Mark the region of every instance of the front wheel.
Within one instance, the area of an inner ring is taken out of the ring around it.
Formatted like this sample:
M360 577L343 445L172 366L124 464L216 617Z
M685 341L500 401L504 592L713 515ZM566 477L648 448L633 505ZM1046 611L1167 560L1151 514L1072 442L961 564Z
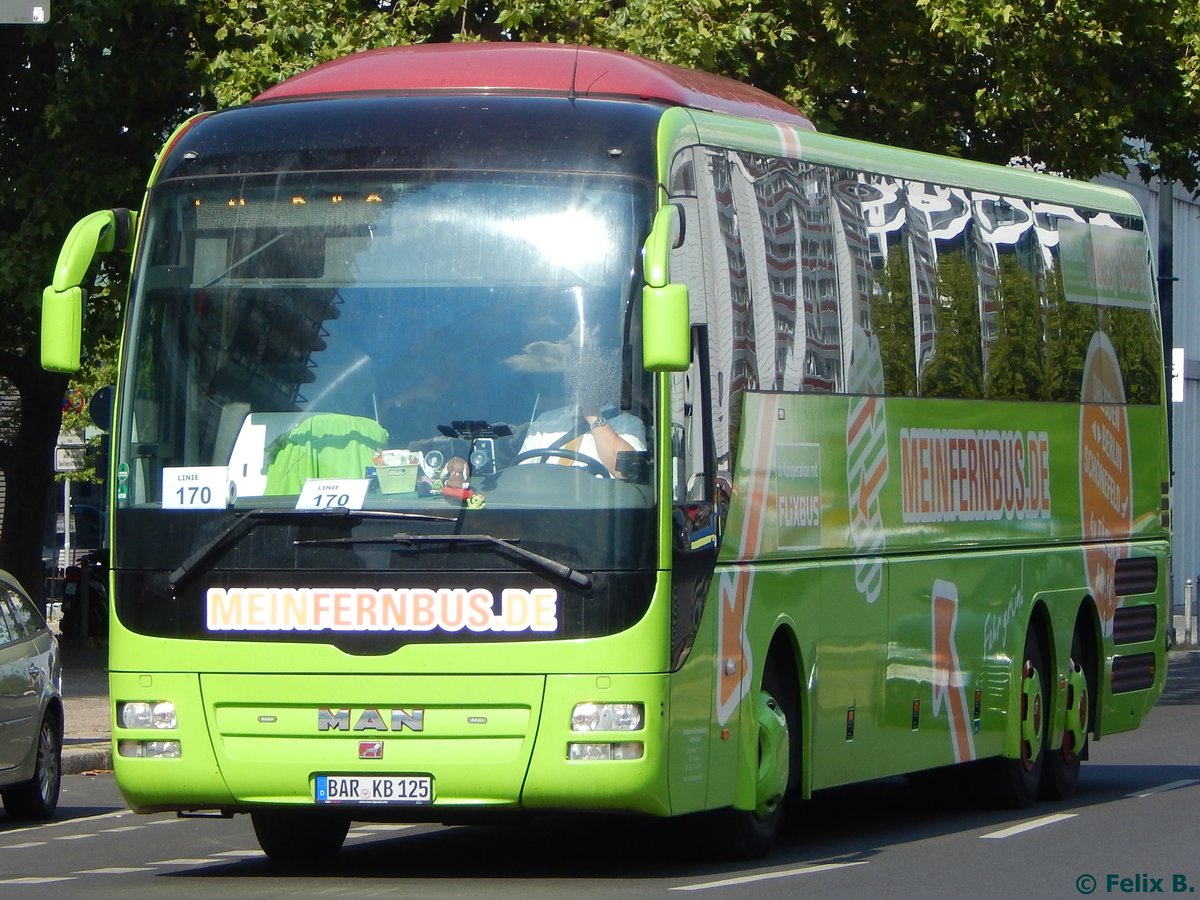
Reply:
M261 848L272 861L290 865L317 865L339 851L343 844L350 824L349 819L342 815L303 810L271 809L252 812L251 817L255 833Z
M57 808L61 784L62 730L58 719L53 712L48 712L43 719L39 730L34 773L29 781L3 791L3 805L9 816L16 819L50 819Z
M799 754L799 724L795 688L769 659L755 703L755 720L758 735L755 808L751 810L722 810L715 814L717 822L716 836L721 854L737 859L755 859L766 855L774 845L783 823L785 801L790 792L794 792Z

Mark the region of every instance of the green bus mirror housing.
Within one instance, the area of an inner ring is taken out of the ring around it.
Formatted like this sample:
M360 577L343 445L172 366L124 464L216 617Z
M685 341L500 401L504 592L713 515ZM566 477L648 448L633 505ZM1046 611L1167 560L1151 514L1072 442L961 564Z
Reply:
M684 225L681 208L669 203L657 212L643 251L643 268L646 283L643 289L643 364L646 370L658 372L685 371L691 366L691 357L688 290L686 285L669 282L669 251L681 245Z
M131 249L137 221L137 213L124 209L111 209L93 213L78 221L67 236L59 255L51 284L43 292L41 324L41 360L43 368L49 371L69 373L77 371L80 365L83 311L86 293L81 286L88 269L98 254Z
M46 371L69 373L78 371L81 360L83 293L82 287L76 286L63 291L57 291L48 286L43 292L41 321L41 364Z

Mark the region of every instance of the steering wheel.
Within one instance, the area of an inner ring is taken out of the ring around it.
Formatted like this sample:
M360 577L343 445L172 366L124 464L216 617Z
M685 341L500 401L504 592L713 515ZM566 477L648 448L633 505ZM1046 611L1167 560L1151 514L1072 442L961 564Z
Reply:
M574 450L563 447L546 447L532 449L520 452L513 459L510 465L517 465L528 459L544 459L556 456L583 463L589 471L606 478L612 478L612 475L604 464L593 458Z

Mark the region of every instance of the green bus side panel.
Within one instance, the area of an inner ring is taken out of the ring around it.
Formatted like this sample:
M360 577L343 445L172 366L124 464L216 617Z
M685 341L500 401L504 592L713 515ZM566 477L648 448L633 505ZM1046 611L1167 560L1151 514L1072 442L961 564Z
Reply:
M1048 649L1050 748L1059 746L1065 696L1058 684L1067 671L1077 619L1095 647L1098 689L1094 709L1100 734L1136 727L1162 691L1169 538L1162 518L1165 460L1161 410L1151 407L1014 403L746 393L728 525L709 605L743 609L750 676L739 697L747 697L761 675L765 650L779 628L792 630L802 663L805 790L1018 752L1016 715L1018 677L1027 629L1036 620ZM1152 672L1136 689L1113 688L1113 657L1143 657ZM1118 609L1153 605L1149 632L1133 638L1113 634ZM1131 589L1119 587L1117 564L1147 557L1154 580ZM733 696L718 665L714 701L717 720L736 717L725 698ZM728 659L736 642L716 623L718 660Z
M1158 407L989 402L800 394L746 394L728 526L721 552L722 560L785 560L796 556L857 556L855 592L871 603L883 586L878 568L884 558L898 553L951 551L969 547L1077 545L1082 584L1091 582L1109 619L1116 604L1111 591L1111 560L1084 550L1083 542L1167 539L1161 510L1166 488L1165 428Z

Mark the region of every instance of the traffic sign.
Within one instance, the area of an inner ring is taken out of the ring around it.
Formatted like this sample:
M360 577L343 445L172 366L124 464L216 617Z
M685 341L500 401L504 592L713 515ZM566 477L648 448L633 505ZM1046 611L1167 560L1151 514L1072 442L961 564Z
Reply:
M50 0L0 0L0 24L45 24L49 21L50 13Z

